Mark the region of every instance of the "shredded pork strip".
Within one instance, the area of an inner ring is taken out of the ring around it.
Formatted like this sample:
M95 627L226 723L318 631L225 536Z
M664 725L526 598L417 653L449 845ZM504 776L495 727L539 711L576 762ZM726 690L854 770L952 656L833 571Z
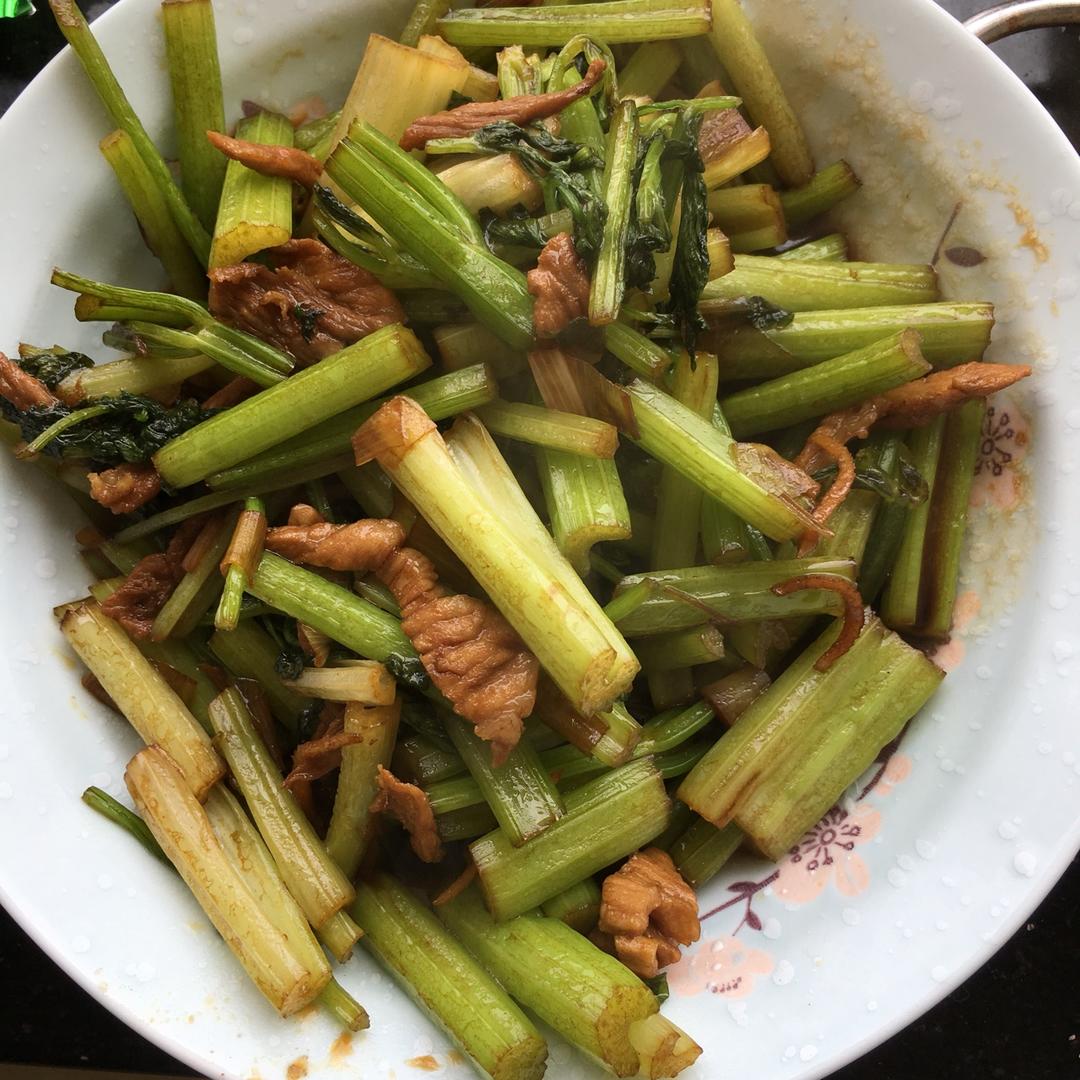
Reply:
M558 334L574 319L584 316L587 312L591 285L586 264L577 254L572 235L564 231L553 237L546 243L539 256L537 266L527 273L527 290L536 298L533 314L534 329L538 338L549 338Z
M700 937L696 895L679 873L670 857L659 848L648 848L635 854L617 871L606 878L603 884L598 928L601 934L611 935L615 954L623 963L642 978L654 978L663 967L678 961L680 955L679 945L689 945Z
M211 130L206 132L208 141L227 157L240 163L264 176L285 178L307 188L313 187L323 172L323 165L317 158L299 148L262 144L235 138Z
M832 515L843 504L855 481L856 471L853 457L845 445L831 436L821 432L813 432L808 440L831 457L837 466L837 474L826 493L822 496L813 512L813 518L820 526L824 527ZM822 533L815 530L808 530L802 536L797 554L802 557L808 554L816 544Z
M935 372L874 397L856 406L825 416L808 440L794 463L808 473L814 473L829 463L831 453L822 447L825 439L842 445L854 438L865 438L875 424L894 429L923 426L935 417L973 398L987 397L1030 375L1032 369L1027 365L1008 365L973 362Z
M21 366L0 352L0 395L8 401L20 412L39 406L51 406L60 402L39 379L25 371Z
M305 521L268 530L266 548L299 563L355 572L372 572L391 591L402 612L402 630L412 641L429 676L459 714L473 723L478 736L492 743L493 762L500 765L522 736L522 720L533 711L539 664L506 620L490 605L472 596L451 593L439 584L437 572L427 555L404 545L405 531L398 522L388 519L369 519L343 525L311 520L311 507L297 507L289 518Z
M843 621L838 639L819 657L814 666L817 671L827 671L834 662L847 652L858 638L865 621L865 608L857 586L852 582L835 574L807 574L789 579L773 586L771 591L780 596L786 596L793 592L811 589L826 589L836 592L844 602Z
M151 463L124 463L97 473L88 473L91 497L115 514L131 513L140 508L157 496L161 489L161 478Z
M388 812L403 824L408 834L413 852L424 862L433 863L442 860L443 851L434 814L427 796L418 786L401 781L380 764L377 777L379 791L369 808L372 813Z
M291 770L284 780L284 786L291 790L298 784L319 779L340 767L342 760L342 750L346 747L363 741L363 734L345 732L343 716L336 719L326 732L297 746L293 754Z
M429 140L467 135L493 123L505 121L523 125L555 115L577 100L588 95L599 81L607 67L605 61L598 59L592 61L583 79L575 85L566 89L537 95L522 95L490 102L471 102L436 114L419 117L410 124L400 139L400 146L406 150L423 149Z
M118 622L134 639L149 638L154 620L184 574L183 565L186 554L205 524L205 516L201 515L189 519L176 530L164 553L154 553L143 557L128 574L120 587L101 603L103 613Z
M210 271L210 313L227 324L246 331L290 354L300 365L308 365L338 351L386 325L404 321L404 311L395 297L376 278L315 239L294 239L262 253L272 265L268 266L247 262Z

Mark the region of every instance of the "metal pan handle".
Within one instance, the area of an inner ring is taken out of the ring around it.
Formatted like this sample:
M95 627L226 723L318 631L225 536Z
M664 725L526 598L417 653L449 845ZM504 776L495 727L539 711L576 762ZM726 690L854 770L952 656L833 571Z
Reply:
M965 21L963 25L983 42L989 44L1021 31L1038 28L1080 24L1080 0L1014 0L1000 4Z

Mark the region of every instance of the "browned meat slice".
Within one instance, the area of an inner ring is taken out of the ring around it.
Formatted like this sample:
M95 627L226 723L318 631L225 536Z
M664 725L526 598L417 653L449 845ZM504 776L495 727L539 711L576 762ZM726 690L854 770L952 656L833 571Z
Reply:
M7 400L20 412L36 406L48 406L57 404L58 400L40 380L22 369L19 365L0 352L0 395Z
M293 754L291 770L284 780L284 785L291 789L298 783L318 780L341 766L343 748L363 741L364 735L344 732L343 713L334 719L324 732L318 734L312 739L298 745Z
M399 780L385 768L380 765L377 778L379 791L370 807L372 813L388 812L403 824L410 837L410 845L417 856L424 862L433 863L442 860L443 851L434 814L427 796L419 787Z
M811 516L823 528L832 515L842 504L851 490L856 478L856 469L853 457L845 444L822 432L816 430L808 440L834 461L837 467L837 474L826 493L820 499ZM801 538L797 554L801 557L808 555L822 535L821 531L811 529L806 531Z
M288 179L310 189L318 180L323 170L323 164L312 155L297 148L262 144L234 138L214 131L207 131L206 135L211 144L229 158L237 161L261 175Z
M682 879L670 857L659 848L649 848L635 854L616 872L608 876L603 883L601 907L598 928L601 933L612 935L615 953L624 964L644 979L655 977L661 968L677 961L680 955L679 944L687 945L699 939L700 933L696 896L692 888Z
M389 519L365 519L351 524L339 525L326 522L315 522L308 524L291 524L269 529L266 538L266 548L294 561L338 570L363 571L373 569L382 564L405 539L405 531L396 521Z
M492 762L499 766L517 743L523 731L522 719L532 712L539 669L538 662L503 616L484 601L461 594L438 597L429 595L403 609L402 628L414 644L429 675L454 706L454 710L474 724L478 736L492 743Z
M404 321L404 313L396 298L370 274L315 239L295 239L265 252L273 268L247 262L210 271L210 311L219 319L279 347L303 365L317 361L387 325Z
M895 388L852 407L826 416L819 424L796 459L796 464L809 474L827 465L832 454L821 445L825 439L843 445L855 438L863 438L874 425L880 423L889 428L903 429L925 425L936 416L953 409L970 399L989 396L1030 375L1032 369L1027 365L1009 365L972 362L931 374Z
M405 150L422 149L429 140L467 135L497 121L507 121L522 125L554 115L575 101L588 95L601 78L606 68L606 62L597 58L590 65L583 79L571 88L537 95L523 95L490 102L472 102L432 115L420 117L412 122L401 137L400 144Z
M463 594L450 594L440 584L432 561L414 548L400 546L406 535L397 521L368 519L344 526L318 521L311 524L292 524L268 530L266 548L300 563L358 572L372 571L389 588L402 611L402 629L412 641L429 676L459 714L474 724L477 734L493 744L493 761L499 765L521 737L523 719L533 711L539 664L506 620L486 602Z
M142 558L127 576L123 584L102 603L102 611L121 625L134 639L149 638L154 621L183 574L178 561L163 553L155 553Z
M297 503L291 509L286 523L291 526L296 526L320 524L326 520L319 511L309 504Z
M157 496L161 488L161 479L155 468L149 463L125 463L97 473L89 473L90 493L93 499L116 514L132 513Z
M538 338L550 338L562 331L571 321L586 314L589 300L590 282L586 265L577 254L571 233L560 233L548 241L539 256L537 267L527 273L527 289L536 299L533 315L534 329Z

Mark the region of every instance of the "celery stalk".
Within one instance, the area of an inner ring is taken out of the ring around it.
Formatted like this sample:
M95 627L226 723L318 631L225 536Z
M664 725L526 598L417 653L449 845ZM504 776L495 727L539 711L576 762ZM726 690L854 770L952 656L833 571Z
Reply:
M473 887L440 908L438 914L452 932L519 1001L581 1050L619 1076L631 1076L638 1072L639 1057L630 1040L630 1025L657 1012L656 998L641 981L624 966L557 919L527 913L499 923L485 910L479 891Z
M124 93L84 17L73 0L49 0L57 25L72 48L116 127L126 132L131 139L153 177L169 207L175 221L199 261L205 265L209 255L210 237L178 187L164 159L153 143Z
M746 836L734 822L720 828L695 815L693 822L676 840L670 850L671 857L684 880L694 889L700 889L710 881L736 852Z
M202 799L224 773L224 766L205 732L181 700L118 624L104 615L97 601L87 600L58 610L61 630L68 642L147 745L158 745L168 754L182 773L184 780L196 797Z
M478 416L492 434L537 446L575 455L609 459L613 457L618 444L617 430L611 424L588 417L524 403L496 400L476 410Z
M205 811L211 827L229 862L244 881L259 907L289 944L297 959L324 985L330 982L330 970L326 958L313 933L307 920L285 885L272 856L255 826L235 795L222 783L213 789L205 803Z
M514 348L528 348L532 342L532 299L526 290L524 274L493 256L484 245L469 241L443 214L387 170L370 152L346 138L327 161L327 173L403 248L424 264L446 286L462 298L476 317Z
M233 265L260 251L285 243L292 236L292 184L287 178L263 175L234 160L228 160L215 226L209 261L210 269ZM276 113L260 112L237 123L236 137L253 143L291 147L293 143L293 128L287 118Z
M639 125L635 103L631 100L623 100L612 117L608 140L608 150L602 184L603 197L607 207L602 240L592 277L588 314L589 322L599 327L616 321L625 290L626 246L634 197L634 174L639 137Z
M172 357L132 357L95 365L91 368L74 371L57 385L56 393L66 404L73 405L98 397L111 396L123 391L138 395L144 395L172 386L178 386L188 379L212 367L215 361L206 355L194 354Z
M598 542L628 539L631 534L631 525L625 497L615 463L607 459L585 457L562 450L538 448L536 452L537 465L552 531L558 549L580 575L588 572L591 548Z
M355 406L236 465L207 476L207 483L212 489L227 490L250 487L284 469L312 464L349 451L352 434L389 399L384 397ZM439 421L496 400L499 387L486 364L475 364L409 387L407 395L423 408L432 420Z
M315 364L282 383L269 388L193 428L166 444L154 457L154 465L170 485L182 488L265 450L419 373L432 363L413 333L396 323L378 331Z
M648 758L626 764L572 792L566 799L566 814L527 844L516 849L500 829L473 842L469 847L489 909L500 922L523 913L648 842L666 827L670 806L660 774Z
M209 641L210 650L224 666L235 675L250 679L259 684L268 700L272 714L292 736L298 735L301 715L310 702L287 687L275 670L275 663L279 654L278 646L266 632L250 620L242 620L234 630L214 632Z
M681 7L672 5L669 0L604 0L587 6L557 5L540 8L496 8L468 9L451 12L436 22L437 32L453 45L562 45L577 35L589 35L609 45L691 37L708 32L710 24L708 6L698 0Z
M544 1073L547 1050L544 1040L522 1012L473 957L409 891L387 875L382 873L359 885L351 914L366 929L362 944L383 965L416 1003L449 1034L484 1074L495 1080L540 1080Z
M767 379L794 372L821 362L866 347L909 328L921 334L921 352L935 368L949 367L958 363L980 359L989 344L994 321L992 304L940 302L927 304L873 307L796 313L789 325L761 331L742 327L716 334L710 342L720 358L724 380Z
M311 626L359 655L382 662L394 653L409 659L416 656L411 642L401 629L399 621L356 595L313 572L268 552L262 557L250 587L252 594L278 610Z
M282 777L257 733L243 700L235 689L225 690L210 706L210 715L217 741L256 824L289 890L308 919L318 931L354 899L354 890L339 868L331 861L322 842L282 781Z
M772 144L771 161L787 186L805 184L813 173L813 159L799 121L767 56L738 0L711 0L711 41L737 92L742 98L751 116L768 130Z
M872 666L864 670L861 678L851 679L840 701L824 715L811 704L789 719L785 734L790 746L782 760L761 771L757 779L740 796L734 815L737 823L759 850L772 859L781 859L873 762L882 747L892 740L939 686L944 673L922 654L891 632L885 632L875 648ZM733 730L737 731L749 715L747 711Z
M226 159L207 140L206 131L226 131L219 59L212 0L163 0L161 14L172 93L181 171L181 187L188 202L206 228L213 229L226 172Z
M902 304L928 303L939 299L936 273L932 267L920 265L783 260L751 255L737 255L733 271L708 283L702 293L701 312L708 317L710 300L726 301L751 296L760 296L780 307L794 312L836 308L850 308Z
M599 916L601 900L601 890L595 879L590 876L553 897L542 905L542 913L548 918L560 921L578 933L587 936L596 926Z
M347 734L361 736L361 741L344 747L332 814L326 836L326 845L329 856L349 879L355 878L372 834L372 822L368 809L378 792L377 777L379 766L388 767L398 731L401 703L397 700L393 705L369 707L350 702L345 708L344 729Z
M249 887L223 851L205 811L184 783L184 778L163 749L153 745L139 752L129 764L124 778L141 814L203 909L261 992L282 1015L288 1016L311 1002L331 975L324 959L318 970L308 968L298 954L298 946L291 942L259 905Z
M185 238L177 226L159 186L127 133L119 128L103 139L99 145L102 154L113 170L135 216L147 246L160 261L173 288L183 296L196 300L204 299L207 291L206 276Z
M678 46L670 41L657 40L644 43L635 50L619 73L619 89L622 96L637 98L643 97L656 98L676 74L682 59Z
M697 483L669 464L662 470L658 487L650 565L655 571L692 564L696 560L699 538L699 522L704 495ZM676 360L671 374L670 389L673 399L702 418L710 417L715 404L718 381L718 367L715 355L700 352L694 359L683 349ZM686 665L677 664L669 667L647 669L649 690L654 706L661 709L693 697L693 681Z
M930 525L935 486L945 435L946 415L935 417L928 425L911 431L908 443L913 465L928 484L929 494L927 500L907 512L903 535L880 604L881 616L886 625L894 629L912 630L918 625L920 617L921 584L924 571L924 549Z
M788 224L794 226L802 225L856 192L861 185L861 181L846 161L841 160L817 172L802 185L782 193L780 198Z
M918 629L920 634L933 638L944 638L950 632L958 587L959 565L967 521L969 499L982 440L985 401L979 399L965 403L947 417L943 439L942 450L934 483L934 500L929 513L930 521L924 548L924 568L922 577L923 609Z
M740 439L789 426L849 407L926 374L930 369L919 348L920 339L917 331L905 330L867 347L729 395L721 400L721 407L735 437Z
M503 832L514 846L520 846L543 832L564 815L562 799L541 763L535 748L526 740L522 740L510 752L503 764L497 767L491 765L491 746L477 737L468 725L455 716L447 715L445 719L446 728L454 745L495 816Z
M840 558L808 558L685 568L627 576L615 590L616 600L647 579L672 589L654 587L642 603L617 621L620 627L630 637L641 637L705 624L712 618L735 623L769 619L783 619L805 614L839 614L842 608L836 593L831 590L806 590L782 596L772 593L773 586L803 574L834 574L849 580L854 578L855 567L852 560Z
M664 634L658 634L640 641L635 645L635 652L646 673L651 676L661 673L686 669L699 664L709 663L724 656L724 646L723 637L719 630L712 626L698 627L694 626Z
M638 444L649 453L699 485L705 493L716 498L768 536L778 540L794 538L808 527L806 516L792 503L766 490L740 471L734 460L734 442L704 419L656 387L636 378L628 387L639 431Z
M843 235L836 233L813 240L806 241L779 254L779 258L791 261L848 261L848 248L846 239Z

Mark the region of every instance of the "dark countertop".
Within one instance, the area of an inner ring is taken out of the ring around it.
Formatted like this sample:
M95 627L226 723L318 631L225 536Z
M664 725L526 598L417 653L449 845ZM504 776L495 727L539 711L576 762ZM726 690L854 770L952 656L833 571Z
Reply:
M1027 924L974 977L916 1023L856 1063L835 1074L834 1080L1067 1080L1080 1077L1080 998L1077 959L1080 954L1080 866L1076 862ZM0 1063L94 1069L117 1069L184 1077L195 1075L127 1028L65 977L0 909L0 984L21 998L18 1015L12 1015L9 996L0 1028ZM994 46L1046 106L1075 144L1080 144L1080 29L1032 31ZM0 23L0 113L63 43L46 12L32 18ZM977 0L941 0L945 8L962 19L990 5ZM91 17L110 5L111 0L83 5Z

